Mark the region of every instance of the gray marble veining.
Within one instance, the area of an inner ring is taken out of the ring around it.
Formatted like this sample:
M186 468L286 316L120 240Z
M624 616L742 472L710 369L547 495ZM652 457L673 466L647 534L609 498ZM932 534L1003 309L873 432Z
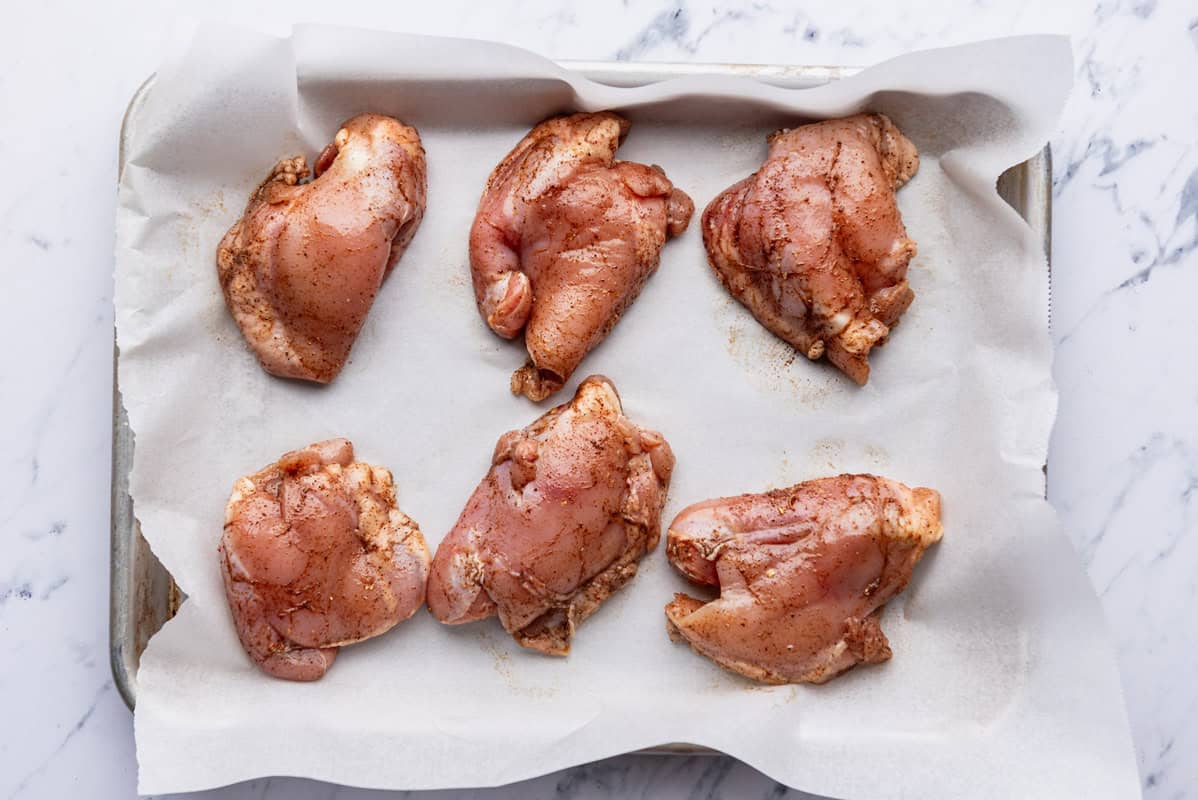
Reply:
M135 773L130 717L113 688L107 662L107 512L112 328L111 277L117 130L126 100L159 60L176 14L203 15L279 31L292 21L314 20L503 40L559 58L870 64L904 51L1014 33L1061 32L1073 37L1077 83L1052 143L1057 166L1054 217L1053 328L1061 409L1050 452L1050 494L1099 591L1117 644L1146 798L1198 797L1198 645L1193 622L1198 603L1198 380L1190 345L1198 334L1198 107L1198 7L1185 0L1056 3L926 0L908 3L722 3L704 0L580 3L449 0L418 6L348 0L332 5L309 0L263 5L121 0L73 7L54 1L22 5L6 16L10 35L0 58L0 148L7 170L0 199L1 339L7 343L1 385L0 510L6 555L0 561L0 627L7 656L0 666L0 797L132 797ZM256 781L202 796L235 798L486 797L505 798L804 798L731 759L625 756L486 792L372 793L289 779Z

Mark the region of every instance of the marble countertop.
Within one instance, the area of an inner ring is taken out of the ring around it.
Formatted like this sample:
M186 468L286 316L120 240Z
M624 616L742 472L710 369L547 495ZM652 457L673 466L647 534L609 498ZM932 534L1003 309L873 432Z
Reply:
M647 0L604 3L442 0L428 5L298 0L250 9L238 3L156 3L128 0L86 5L44 0L5 14L9 35L0 58L0 154L7 170L0 198L1 340L7 341L1 396L0 518L6 555L0 560L0 796L124 798L136 794L132 720L113 684L108 665L108 519L112 354L112 267L117 133L126 101L157 63L177 15L200 15L282 32L292 21L321 21L501 40L559 58L868 65L904 51L1015 33L1060 32L1073 37L1077 83L1051 144L1055 161L1052 314L1061 413L1051 443L1049 492L1103 602L1116 644L1146 798L1198 797L1198 644L1193 621L1198 609L1198 376L1187 343L1198 336L1198 136L1198 7L1185 0L1062 3L932 0L905 3L777 2L714 3L709 0ZM588 798L612 797L697 798L802 797L729 758L625 756L486 792L405 793L403 797ZM390 796L289 779L272 779L202 794L214 798L305 798Z

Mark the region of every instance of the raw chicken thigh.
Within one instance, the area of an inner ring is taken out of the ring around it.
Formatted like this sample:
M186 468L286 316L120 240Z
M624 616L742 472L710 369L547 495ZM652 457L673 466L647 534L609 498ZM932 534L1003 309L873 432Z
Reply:
M915 296L906 280L907 266L917 250L903 224L894 193L919 169L916 148L883 114L862 114L773 133L766 161L757 172L719 194L703 212L702 229L709 260L721 282L767 328L813 361L826 354L832 363L860 385L868 381L870 349L882 343Z
M942 538L939 493L870 475L844 475L805 482L787 489L700 502L682 511L670 525L667 542L668 559L693 582L719 587L720 597L708 603L681 593L666 607L669 634L727 669L767 683L824 682L859 663L888 661L892 653L878 621L884 604L904 589L925 549Z
M504 433L496 446L490 471L474 492L456 524L437 549L428 586L428 606L439 621L450 624L466 623L498 614L503 627L523 646L554 655L567 655L575 628L636 574L638 560L658 544L660 519L674 462L672 451L659 433L637 426L624 416L615 386L604 376L587 377L570 402L554 408L524 429Z
M425 210L426 172L424 151L417 130L385 115L363 114L348 120L317 159L312 182L303 182L310 172L303 156L280 161L251 196L244 214L220 242L217 253L218 273L227 304L243 335L269 374L327 384L339 374L386 274L395 266L417 229Z
M345 439L332 439L289 453L256 474L238 480L229 499L219 557L230 607L242 646L263 671L276 677L302 681L317 680L327 671L340 647L382 634L414 613L424 602L430 555L418 526L397 508L392 474L384 468L354 461L353 445Z
M612 112L555 117L536 126L492 172L482 197L470 236L470 256L475 295L481 314L494 332L509 339L524 331L529 363L512 375L512 392L540 401L560 389L586 354L605 337L657 267L664 241L685 231L694 209L690 197L673 186L659 167L614 160L616 150L631 125Z

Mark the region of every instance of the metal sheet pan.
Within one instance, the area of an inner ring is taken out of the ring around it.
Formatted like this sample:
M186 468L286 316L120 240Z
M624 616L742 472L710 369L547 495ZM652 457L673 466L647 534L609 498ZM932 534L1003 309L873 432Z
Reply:
M114 379L111 520L110 660L115 683L130 710L136 703L138 661L150 638L175 614L183 597L167 570L160 564L141 535L128 488L134 443L117 381L118 352L114 346ZM562 61L562 65L596 81L617 86L636 86L682 75L743 75L788 88L808 88L855 73L854 68L806 66ZM1030 224L1051 262L1051 155L1047 145L1040 153L1006 171L997 182L998 193ZM123 170L125 143L137 123L139 111L152 86L153 76L138 89L127 108L120 133L120 166ZM652 752L679 753L711 752L704 748L681 744L654 748Z

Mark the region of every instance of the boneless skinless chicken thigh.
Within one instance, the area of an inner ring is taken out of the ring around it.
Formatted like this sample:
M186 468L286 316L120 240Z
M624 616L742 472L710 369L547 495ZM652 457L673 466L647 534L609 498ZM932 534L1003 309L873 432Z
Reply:
M823 356L860 385L869 380L869 350L882 343L915 296L906 280L907 266L917 250L903 224L894 193L919 169L916 147L883 114L862 114L773 133L765 162L757 172L727 189L710 203L703 214L702 229L709 260L721 282L766 328L812 360Z
M410 242L424 214L426 193L425 156L417 130L392 118L365 113L348 120L316 160L313 181L303 182L310 172L303 156L280 161L250 198L244 214L219 243L217 255L218 273L227 304L244 336L266 371L278 376L327 383L339 374L383 281Z
M926 548L942 538L939 493L870 475L844 475L805 482L786 489L701 502L683 510L670 525L667 540L668 560L693 582L719 588L720 596L709 603L681 593L666 607L669 635L730 670L767 683L823 682L858 664L889 660L892 651L878 621L884 604L903 589Z
M523 330L530 362L511 377L512 392L540 401L561 388L585 355L605 337L657 267L664 241L686 230L694 205L687 195L673 186L659 167L615 160L616 149L630 128L628 121L610 112L555 117L538 125L511 151L490 175L470 234L470 259L475 293L480 312L493 332L511 339Z
M430 554L418 526L398 509L392 475L384 468L354 461L353 445L345 439L331 439L290 453L257 473L237 480L227 506L224 532L219 549L221 569L236 630L246 652L268 675L303 681L319 679L331 665L339 647L379 635L413 614L424 602Z
M495 615L521 645L553 655L567 655L575 628L611 594L635 576L638 560L658 544L661 515L675 458L662 435L632 423L624 414L614 386L606 377L592 376L584 380L571 402L554 408L526 428L503 434L495 448L491 469L475 491L455 525L437 549L428 586L428 606L439 621L450 624L466 623Z

